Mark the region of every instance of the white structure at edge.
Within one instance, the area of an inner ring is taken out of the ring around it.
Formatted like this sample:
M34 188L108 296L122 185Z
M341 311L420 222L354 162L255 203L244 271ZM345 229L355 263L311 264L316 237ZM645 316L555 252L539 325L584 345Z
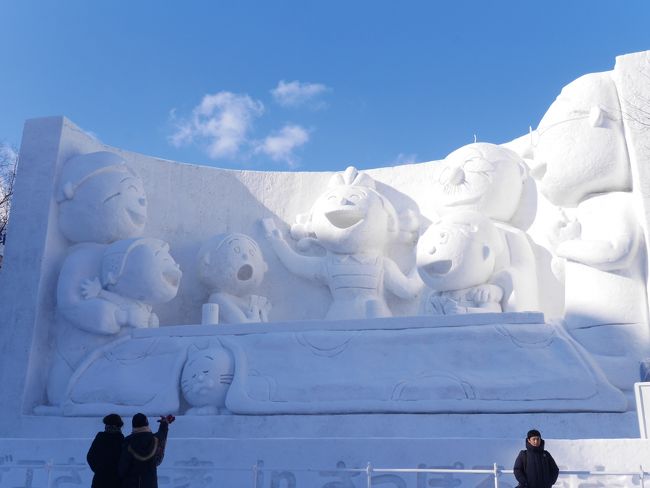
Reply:
M650 190L650 123L647 118L649 55L641 53L618 58L614 71L583 76L564 88L534 131L506 145L475 143L457 149L442 161L360 171L353 167L334 173L231 171L164 161L107 147L62 118L35 119L26 124L3 277L14 285L2 289L3 316L13 325L3 329L3 340L11 345L0 358L4 394L0 404L3 431L12 432L12 421L27 415L99 416L107 412L190 415L487 412L624 412L635 407L630 401L641 363L650 356L647 255Z

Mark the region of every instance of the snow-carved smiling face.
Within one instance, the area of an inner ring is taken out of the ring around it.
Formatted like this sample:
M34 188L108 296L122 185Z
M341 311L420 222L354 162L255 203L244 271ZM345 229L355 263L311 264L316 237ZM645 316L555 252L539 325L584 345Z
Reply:
M417 270L422 279L432 290L439 291L459 290L486 283L494 271L497 253L502 249L497 231L487 218L476 212L461 211L449 214L430 226L420 238L417 245Z
M119 157L110 153L103 152L80 156L67 163L71 167L62 177L59 208L59 227L66 238L73 242L87 242L108 243L123 239L136 237L142 235L147 219L147 202L142 181Z
M437 206L442 209L448 208L480 211L492 218L503 221L510 221L517 209L522 193L525 174L523 162L519 156L511 150L490 143L474 143L462 147L451 153L442 161L437 180L433 184L433 193Z
M204 244L199 252L199 273L203 282L213 289L235 295L249 294L256 290L260 285L268 268L258 245L254 240L246 235L245 234L216 235Z
M109 246L105 252L102 267L102 280L107 289L120 295L153 305L167 302L174 298L178 291L182 274L178 265L170 254L168 245L164 242L157 239L142 238L131 240L119 241Z
M355 253L376 250L383 248L388 237L389 215L385 208L380 196L369 187L340 185L331 189L319 197L312 210L312 229L319 243L328 250L337 253Z

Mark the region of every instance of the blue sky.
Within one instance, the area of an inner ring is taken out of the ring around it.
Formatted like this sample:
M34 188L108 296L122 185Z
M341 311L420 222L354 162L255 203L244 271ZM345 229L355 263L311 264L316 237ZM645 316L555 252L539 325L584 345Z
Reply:
M616 55L650 49L650 4L647 0L611 1L600 0L488 1L262 1L185 1L0 0L0 140L19 145L24 119L63 114L107 144L168 159L231 168L286 170L337 170L352 164L365 168L437 159L474 139L498 143L509 141L535 126L562 86L584 73L612 69Z

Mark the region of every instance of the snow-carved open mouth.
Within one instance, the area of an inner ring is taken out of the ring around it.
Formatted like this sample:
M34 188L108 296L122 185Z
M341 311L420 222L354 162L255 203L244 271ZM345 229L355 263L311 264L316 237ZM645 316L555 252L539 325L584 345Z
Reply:
M347 229L357 224L362 221L365 215L357 209L343 209L341 210L336 210L325 213L327 220L336 227L342 229Z
M141 226L145 224L146 220L146 215L140 214L127 209L127 213L129 217L134 224L138 226Z
M239 268L237 275L237 278L242 281L246 281L252 278L253 273L253 269L251 265L247 264L245 264Z
M179 285L180 279L182 275L181 274L179 270L169 270L164 272L163 273L163 277L168 284L176 289Z
M431 263L423 267L424 271L429 275L443 275L449 272L452 266L452 260L440 260Z

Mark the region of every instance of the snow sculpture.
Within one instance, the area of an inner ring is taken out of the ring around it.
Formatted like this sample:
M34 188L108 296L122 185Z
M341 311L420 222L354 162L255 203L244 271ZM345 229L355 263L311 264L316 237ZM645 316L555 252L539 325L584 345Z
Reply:
M252 294L261 283L268 268L258 245L253 239L246 235L234 233L215 235L202 245L198 255L199 274L200 278L210 289L209 303L218 304L219 316L219 322L228 323L261 322L267 322L271 304L265 297Z
M502 312L502 301L506 303L512 288L506 271L497 272L497 259L505 250L505 240L489 219L478 212L468 211L457 211L445 215L437 222L433 223L419 239L417 247L417 267L419 275L432 291L423 295L420 313L427 315L435 315L461 313L494 312Z
M528 174L524 160L513 151L507 148L488 143L474 143L462 147L452 152L442 161L439 176L433 183L433 196L438 212L442 214L459 210L470 210L482 213L494 221L505 240L507 252L500 256L499 266L508 268L513 290L508 296L503 305L505 311L539 310L539 301L535 255L525 232L510 223L520 209L522 197Z
M181 379L181 386L184 398L191 407L185 413L189 415L214 415L228 412L225 406L226 395L233 378L234 370L234 362L230 353L222 347L210 347L203 350L191 344L188 351L188 357L183 369Z
M570 208L560 209L550 231L549 240L554 247L556 256L565 261L565 323L572 333L599 361L613 384L629 392L639 373L639 360L647 356L649 346L645 281L646 256L643 233L636 214L630 166L621 111L615 84L607 72L585 75L566 86L539 123L532 142L536 166L535 173L540 182L541 191L554 205Z
M109 243L117 240L141 235L147 220L147 204L142 182L121 157L113 153L102 151L73 157L65 163L60 178L57 199L59 206L59 229L70 242L84 242Z
M117 240L138 237L143 232L147 216L147 204L142 181L120 156L110 152L100 151L76 156L67 160L61 171L56 191L58 206L58 226L63 236L75 245L70 248L60 271L57 287L57 321L54 332L56 347L53 362L53 368L48 380L48 397L51 403L60 405L71 370L76 364L82 351L78 349L73 360L63 351L69 348L70 324L85 334L115 335L121 330L112 317L111 307L106 300L84 296L82 286L85 281L99 276L103 254L107 244ZM89 344L81 348L85 353Z
M304 249L308 243L314 242L323 247L327 253L324 257L299 254L288 245L271 219L263 220L265 232L275 252L284 265L293 273L304 278L321 282L329 287L333 300L326 317L330 319L387 317L392 315L384 298L384 288L403 299L414 299L419 289L419 281L405 276L394 261L384 255L388 243L396 239L401 231L395 210L388 200L375 190L372 178L350 166L344 173L333 176L326 191L315 202L308 217L291 228L292 237L299 239L298 247Z
M461 209L481 212L490 218L505 223L509 222L518 210L527 174L524 162L515 152L507 148L488 143L472 143L451 152L442 162L438 179L433 182L433 195L437 206L441 212L451 209Z
M182 274L178 266L169 253L169 245L157 239L138 238L118 241L105 247L100 264L101 277L88 278L80 284L80 292L84 300L92 301L93 307L84 310L94 312L83 317L84 328L68 322L59 323L57 329L57 348L48 383L48 396L51 403L60 403L71 375L84 357L93 350L113 340L127 328L159 327L158 316L152 312L152 305L164 303L176 296ZM74 256L67 257L69 268L62 271L59 280L69 279L68 269L79 269L69 259Z

